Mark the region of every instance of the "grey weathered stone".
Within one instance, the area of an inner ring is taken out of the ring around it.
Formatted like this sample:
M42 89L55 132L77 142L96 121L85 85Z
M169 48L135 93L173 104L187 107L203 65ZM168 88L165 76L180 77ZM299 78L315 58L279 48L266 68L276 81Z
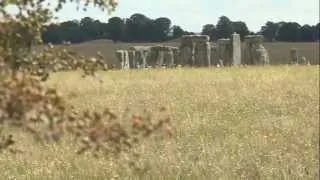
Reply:
M258 64L263 65L269 64L270 62L269 55L267 51L263 45L261 44L260 44L258 50L257 48L258 55L257 53L258 57L258 60L259 58Z
M192 47L183 46L185 47L181 47L180 52L181 56L180 54L180 60L179 64L183 66L189 64L191 61L192 63Z
M171 49L168 53L168 57L169 55L168 59L169 59L167 66L169 67L173 67L175 64L175 57L173 49L172 51Z
M128 53L129 62L130 68L134 69L137 68L136 58L135 54L136 56L136 51L129 50Z
M240 35L236 33L235 32L232 36L232 42L233 56L232 61L233 59L233 65L240 65L241 63L241 42Z
M148 61L148 57L150 54L150 52L151 46L133 46L129 48L130 50L135 51L136 63L136 64L140 64L139 65L138 67L142 68L146 68L148 66L147 61Z
M211 66L211 46L210 42L207 42L206 45L207 50L204 52L206 53L205 56L205 61L206 59L205 65L207 66Z
M178 56L179 50L177 47L169 46L157 45L155 46L133 46L128 49L130 50L118 50L117 49L116 54L120 62L121 66L122 69L135 68L144 68L148 67L165 66L173 67L176 63L176 60L178 60Z
M292 48L290 51L290 63L293 64L298 64L299 63L298 60L299 62L298 50L296 48Z
M150 65L155 66L166 66L170 67L174 66L175 62L176 55L178 52L178 48L176 47L170 46L158 45L150 48L151 56L151 61ZM154 58L157 61L153 61Z
M211 64L211 45L209 41L210 40L209 36L205 35L186 35L182 37L180 47L181 58L181 62L179 62L183 65L198 66L210 66Z
M263 36L261 35L248 35L250 36L245 36L245 60L244 64L252 65L265 64L269 64L270 62L269 56L268 52L262 44L263 40Z
M117 50L116 52L116 56L117 56L120 62L121 68L122 69L129 69L130 67L129 59L129 55L127 50Z
M223 67L224 65L224 63L222 59L219 59L219 63L216 65L219 67Z
M226 65L231 65L232 63L232 47L231 40L229 39L219 39L217 42L218 53L219 59L222 59L225 66Z
M300 59L300 64L305 65L310 65L310 63L305 56L302 56Z
M216 43L213 43L211 46L211 54L210 59L211 57L211 63L212 65L216 65L219 64L219 58L218 47Z

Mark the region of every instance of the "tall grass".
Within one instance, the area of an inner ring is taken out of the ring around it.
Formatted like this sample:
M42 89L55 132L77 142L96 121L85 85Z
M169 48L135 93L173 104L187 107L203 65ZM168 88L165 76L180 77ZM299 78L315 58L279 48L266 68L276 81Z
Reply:
M175 131L174 138L163 143L156 141L146 142L136 150L144 153L139 161L145 168L144 172L130 171L125 165L125 156L117 160L95 159L90 154L83 156L78 156L74 153L76 149L67 140L58 144L45 146L40 146L22 132L12 129L15 134L23 139L18 148L24 149L25 153L20 155L0 154L0 173L3 179L178 179L319 179L319 66L283 66L273 67L262 67L203 69L139 70L100 72L104 81L103 85L89 77L83 80L77 72L65 72L54 75L47 85L57 87L63 90L63 96L67 97L70 103L80 110L88 108L93 109L108 107L114 112L119 114L125 111L127 107L138 112L147 109L151 111L166 105L173 120Z

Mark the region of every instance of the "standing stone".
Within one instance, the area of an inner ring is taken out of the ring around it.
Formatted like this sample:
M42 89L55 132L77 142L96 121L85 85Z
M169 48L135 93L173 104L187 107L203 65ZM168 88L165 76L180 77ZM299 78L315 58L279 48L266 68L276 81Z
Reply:
M240 35L236 33L235 32L232 36L233 53L233 65L240 65L241 63L241 42Z
M192 42L192 50L191 59L191 63L190 61L191 66L194 66L196 63L195 57L196 55L196 43L194 42Z
M257 50L259 59L258 64L265 65L270 63L269 56L267 51L263 45L261 43L259 47Z
M217 44L213 44L212 46L211 44L211 52L210 63L214 65L220 64L219 63L219 57Z
M169 60L168 67L173 67L175 63L174 58L174 54L173 50L169 50L168 54L169 56Z
M249 36L245 36L245 64L252 65L265 64L269 64L270 62L270 60L268 52L262 44L263 38L263 36L261 35L247 35Z
M120 62L121 69L129 69L130 67L129 58L129 54L127 50L117 50L116 52L116 56L117 56Z
M123 65L124 68L122 69L130 69L129 54L127 50L124 50L123 53L124 64Z
M124 67L124 55L123 50L117 50L116 52L116 56L118 59L120 63L120 68L123 69Z
M181 50L181 59L180 61L182 62L180 62L182 66L187 65L189 65L190 61L191 63L192 55L192 49L189 47L183 47Z
M134 46L129 48L131 49L127 50L118 50L116 51L116 55L120 61L121 69L138 68L145 68L149 67L162 66L167 65L165 66L173 67L178 59L178 52L179 52L177 47L169 46L158 45L156 46Z
M300 60L300 64L305 65L309 65L310 63L305 56L302 56Z
M224 63L222 59L220 59L219 62L219 67L223 67L224 65Z
M219 59L222 59L225 66L226 65L231 65L232 63L232 47L231 40L229 39L219 39L217 42L218 46L217 44L218 48L217 46L218 51L218 55Z
M148 59L150 52L150 48L152 47L148 46L133 46L128 49L132 50L136 52L136 61L140 64L140 68L146 68L148 65Z
M211 46L210 42L207 42L205 43L206 49L205 53L206 51L206 60L205 58L206 62L205 66L210 67L211 65Z
M290 56L291 64L298 64L299 62L298 61L299 59L298 54L298 50L296 48L292 48L290 51Z
M171 67L175 64L175 60L177 60L176 55L177 57L178 49L177 47L160 45L155 45L157 46L152 46L150 49L150 58L149 65L154 66L166 66Z
M137 68L136 63L137 65L136 60L136 56L134 55L136 55L135 51L129 50L131 51L128 51L129 60L129 64L130 68L134 69Z
M211 46L209 40L210 40L209 36L205 35L186 35L182 37L182 38L180 46L181 57L181 61L182 65L199 66L209 66L211 63L211 57L210 59L211 53Z
M142 63L142 67L145 68L148 66L147 63L147 58L148 52L142 51L141 50Z
M160 67L161 66L164 64L164 51L160 50L158 52L158 58L157 63Z

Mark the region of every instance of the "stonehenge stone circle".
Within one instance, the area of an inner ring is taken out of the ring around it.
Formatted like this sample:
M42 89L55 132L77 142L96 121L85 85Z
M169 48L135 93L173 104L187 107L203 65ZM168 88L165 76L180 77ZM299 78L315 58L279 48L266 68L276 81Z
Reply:
M121 69L129 69L155 67L160 67L165 66L169 68L179 66L206 67L215 66L219 67L245 64L250 65L263 65L270 64L270 59L268 51L263 45L263 35L251 35L245 36L244 43L244 48L241 47L242 44L241 39L239 34L235 33L229 38L219 39L214 43L211 43L208 35L186 35L181 38L180 46L178 47L162 45L144 46L133 46L126 50L117 50L116 55L121 65ZM290 56L292 61L298 62L299 60L297 52L292 50ZM306 63L306 59L301 59L302 63Z

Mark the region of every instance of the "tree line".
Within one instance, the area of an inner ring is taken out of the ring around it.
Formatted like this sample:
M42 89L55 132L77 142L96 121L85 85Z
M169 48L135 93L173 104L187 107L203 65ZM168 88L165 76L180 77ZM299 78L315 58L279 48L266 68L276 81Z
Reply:
M170 19L165 17L161 17L156 19L152 19L142 14L137 13L128 18L113 17L108 20L108 23L105 23L98 20L95 20L89 17L85 17L79 21L75 20L63 22L59 24L51 24L46 27L43 33L43 38L44 42L59 43L63 41L69 41L75 43L98 39L110 39L116 42L118 41L127 42L159 42L181 37L182 35L193 34L192 32L188 32L183 30L180 26L173 25Z
M210 24L204 25L202 30L202 34L209 35L211 40L214 41L221 38L229 38L234 31L240 34L242 41L244 38L244 36L249 35L258 34L263 35L266 41L273 41L296 42L308 42L319 41L320 33L319 35L320 29L320 24L314 25L312 26L307 24L302 26L295 22L273 22L269 21L261 27L260 31L255 33L254 32L250 32L245 22L239 21L232 22L229 18L225 16L221 16L218 21L216 25Z
M58 44L64 41L68 41L75 43L99 39L110 39L115 42L119 41L126 42L161 42L181 37L183 35L195 34L196 33L183 30L179 25L172 25L172 21L166 17L161 17L156 19L152 19L142 14L137 13L127 18L113 17L109 19L107 23L87 17L84 18L79 21L77 20L66 21L58 24L53 23L45 27L45 29L42 34L42 37L45 43L49 43ZM315 25L304 25L302 26L295 22L273 22L269 21L260 28L262 29L258 32L253 32L249 30L245 22L241 21L231 21L227 16L220 16L216 25L212 24L203 25L201 34L210 36L211 42L221 38L229 38L234 31L240 34L242 41L246 35L260 34L263 35L266 41L278 41L297 42L306 41L304 42L318 41L320 36L319 33L320 29L319 24Z

